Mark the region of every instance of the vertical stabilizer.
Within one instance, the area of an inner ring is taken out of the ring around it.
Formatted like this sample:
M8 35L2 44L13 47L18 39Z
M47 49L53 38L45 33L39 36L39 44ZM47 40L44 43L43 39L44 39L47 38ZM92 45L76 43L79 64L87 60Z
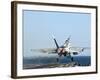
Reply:
M59 48L59 46L53 34L52 36L53 38L57 48Z
M69 45L69 42L71 37L70 35L65 42L64 45L66 47L70 46Z

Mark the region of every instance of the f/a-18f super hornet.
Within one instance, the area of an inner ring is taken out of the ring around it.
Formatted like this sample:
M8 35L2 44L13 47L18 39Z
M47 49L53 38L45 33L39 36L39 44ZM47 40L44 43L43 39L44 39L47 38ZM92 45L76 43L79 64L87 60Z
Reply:
M37 49L31 49L31 51L38 51L43 53L47 53L50 54L48 53L53 54L58 54L59 58L57 58L57 62L58 62L60 57L62 56L66 56L64 57L69 56L71 60L72 61L73 61L73 57L70 55L77 55L84 51L86 49L91 49L87 47L74 47L70 45L70 40L71 36L69 36L62 46L59 46L57 42L57 41L53 35L53 39L55 43L56 47L57 48L51 48Z

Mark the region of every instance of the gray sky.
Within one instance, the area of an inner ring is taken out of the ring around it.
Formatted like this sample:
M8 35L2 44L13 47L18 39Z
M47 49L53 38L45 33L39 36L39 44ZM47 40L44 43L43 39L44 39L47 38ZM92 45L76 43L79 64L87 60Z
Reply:
M72 13L54 12L38 11L33 11L23 10L23 32L22 30L23 34L23 53L25 57L41 56L41 55L42 54L42 56L51 56L49 54L39 53L35 52L31 52L30 49L34 49L49 48L56 47L54 42L52 38L52 34L53 35L55 36L57 40L59 45L62 45L66 39L67 39L70 34L71 36L71 41L73 46L86 47L90 47L91 37L91 14L81 13ZM87 51L81 54L82 55L90 55L90 51Z

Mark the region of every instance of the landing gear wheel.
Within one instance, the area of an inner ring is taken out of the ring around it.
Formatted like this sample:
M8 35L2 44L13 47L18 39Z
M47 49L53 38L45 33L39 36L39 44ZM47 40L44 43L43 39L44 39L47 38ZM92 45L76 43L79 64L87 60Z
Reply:
M63 55L66 56L66 54Z
M73 62L73 57L71 57L71 61Z
M59 58L55 59L58 61L56 62L59 62Z

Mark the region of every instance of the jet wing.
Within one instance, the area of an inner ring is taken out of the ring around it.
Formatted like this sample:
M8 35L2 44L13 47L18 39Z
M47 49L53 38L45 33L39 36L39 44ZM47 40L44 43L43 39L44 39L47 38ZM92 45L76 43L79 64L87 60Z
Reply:
M70 51L73 52L83 52L83 51L91 48L88 47L70 47Z
M56 48L46 48L42 49L32 49L30 50L35 52L36 50L36 52L49 53L56 53Z

